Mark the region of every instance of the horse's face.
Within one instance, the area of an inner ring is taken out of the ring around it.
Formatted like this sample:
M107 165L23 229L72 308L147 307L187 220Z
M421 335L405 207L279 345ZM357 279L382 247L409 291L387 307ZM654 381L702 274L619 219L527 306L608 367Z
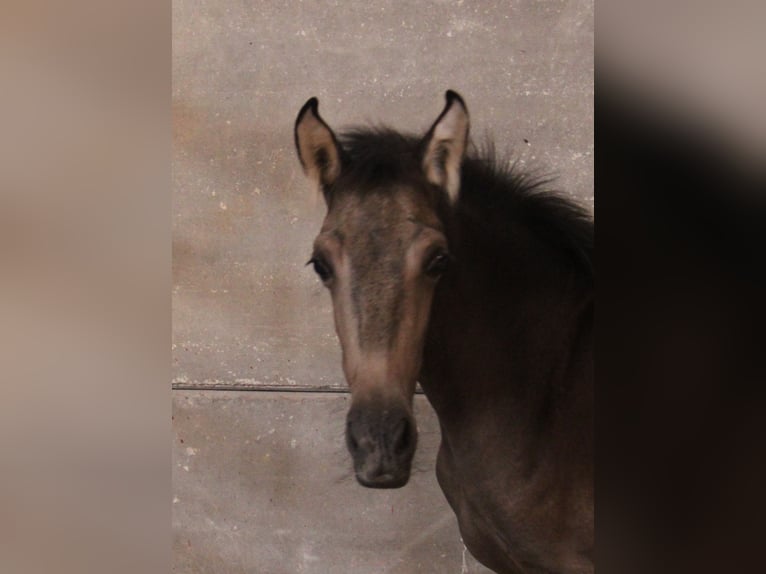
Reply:
M354 460L356 476L363 485L378 487L397 487L407 483L417 435L412 415L412 399L420 367L423 343L435 284L449 261L446 239L433 211L413 200L415 195L403 189L363 196L348 195L334 203L314 244L312 259L315 270L332 294L336 330L343 350L343 369L352 393L352 406L348 416L347 443Z
M296 141L301 160L307 172L315 177L326 193L328 211L320 232L316 238L310 262L332 296L336 331L343 351L343 369L352 394L352 404L347 417L346 438L358 482L365 486L381 488L401 487L408 481L417 439L417 433L412 412L412 400L421 365L423 345L435 286L450 262L447 239L437 209L439 195L427 173L400 183L387 183L364 189L350 189L342 175L342 150L329 129L317 114L316 101L312 100L304 107L296 123ZM444 163L446 155L441 149L438 159ZM441 164L442 174L449 167Z

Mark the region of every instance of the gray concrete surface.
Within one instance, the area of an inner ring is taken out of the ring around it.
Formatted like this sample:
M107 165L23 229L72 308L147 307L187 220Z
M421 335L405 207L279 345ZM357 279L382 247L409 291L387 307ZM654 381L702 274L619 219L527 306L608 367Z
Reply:
M174 571L208 573L384 573L396 574L488 573L465 552L453 515L437 486L432 466L439 440L438 422L423 396L415 398L420 440L411 481L400 490L370 490L357 485L343 441L344 417L349 395L341 394L177 391L174 397L173 490Z
M270 389L344 389L329 297L305 263L324 213L322 201L303 177L293 150L292 125L300 106L311 96L319 96L321 113L334 128L381 120L399 129L424 131L441 111L444 91L452 87L464 96L471 112L474 140L492 135L498 149L536 172L558 174L557 188L593 207L593 1L557 1L269 2L212 0L177 0L173 5L173 376L176 437L195 436L187 447L174 442L174 568L176 572L460 572L463 554L454 522L432 476L433 451L418 454L425 469L406 489L382 494L360 488L351 481L332 483L350 469L342 454L343 395L312 392L304 395L263 392ZM422 427L432 424L430 407L420 404ZM382 521L381 509L392 506L395 512ZM264 496L271 491L280 493L267 505ZM267 454L282 465L260 460ZM231 394L222 389L248 390Z

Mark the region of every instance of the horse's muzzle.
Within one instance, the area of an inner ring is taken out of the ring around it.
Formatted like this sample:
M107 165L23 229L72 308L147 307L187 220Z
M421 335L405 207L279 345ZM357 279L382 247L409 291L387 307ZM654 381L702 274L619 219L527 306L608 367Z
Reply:
M409 480L411 465L417 441L417 433L413 417L407 410L401 407L383 407L372 404L352 406L347 417L346 439L348 448L353 460L356 477L359 483L366 487L377 488L398 488L404 486Z

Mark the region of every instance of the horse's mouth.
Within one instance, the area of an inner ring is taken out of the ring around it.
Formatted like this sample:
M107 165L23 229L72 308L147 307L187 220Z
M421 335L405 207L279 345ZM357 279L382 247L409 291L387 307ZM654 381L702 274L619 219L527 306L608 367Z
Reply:
M387 473L371 477L367 477L358 472L356 474L357 481L363 486L368 488L387 489L401 488L408 483L410 474L409 472L404 472L396 475Z
M369 488L387 489L403 487L409 481L411 468L412 452L401 453L405 456L393 457L390 452L383 452L382 447L366 453L357 452L354 462L356 480L363 486Z

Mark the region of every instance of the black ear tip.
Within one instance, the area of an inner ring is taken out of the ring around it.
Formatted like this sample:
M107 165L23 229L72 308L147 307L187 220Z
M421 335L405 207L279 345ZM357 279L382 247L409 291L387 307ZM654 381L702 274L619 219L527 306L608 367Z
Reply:
M458 101L466 109L466 105L462 97L456 92L450 89L448 89L445 94L445 98L448 104L452 104L454 101Z
M296 124L304 116L307 111L311 110L314 115L318 115L318 100L316 97L312 97L303 105L297 117Z

